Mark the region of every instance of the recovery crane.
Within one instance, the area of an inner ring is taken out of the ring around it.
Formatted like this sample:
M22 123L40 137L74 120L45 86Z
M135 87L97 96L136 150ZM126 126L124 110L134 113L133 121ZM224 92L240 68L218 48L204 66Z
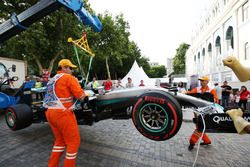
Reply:
M100 21L97 16L93 15L93 16L84 8L84 4L83 0L41 0L37 2L37 3L26 10L19 14L12 13L11 17L0 25L0 43L2 43L13 36L25 30L33 23L46 16L62 7L64 7L68 10L75 14L76 16L79 20L81 22L85 25L92 27L95 32L98 32L102 30L102 25Z

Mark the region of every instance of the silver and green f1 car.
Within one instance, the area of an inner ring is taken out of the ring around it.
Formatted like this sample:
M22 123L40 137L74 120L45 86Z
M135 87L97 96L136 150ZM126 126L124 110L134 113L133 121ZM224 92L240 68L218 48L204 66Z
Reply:
M232 121L226 113L218 113L219 110L213 107L214 103L195 97L183 94L177 93L176 89L168 89L152 87L140 87L121 90L115 90L107 93L102 93L103 91L99 89L99 94L95 94L93 90L86 90L90 96L83 102L76 103L74 111L79 125L91 125L96 122L107 119L127 119L131 118L136 128L141 134L150 139L158 141L168 140L178 132L182 123L182 107L191 107L198 110L196 111L211 113L209 114L205 114L205 120L208 115L208 120L207 131L212 132L217 132L221 131L226 132L236 132ZM45 115L46 109L40 105L32 104L34 105L29 106L25 104L18 104L10 107L6 110L6 114L5 116L7 124L11 130L17 130L25 128L29 126L33 123L39 123L46 122L46 118ZM213 123L213 115L217 117L227 117L228 122L219 121L216 119ZM199 127L197 128L202 130L203 124L201 124L201 118L197 117L195 121ZM245 116L250 117L247 113Z

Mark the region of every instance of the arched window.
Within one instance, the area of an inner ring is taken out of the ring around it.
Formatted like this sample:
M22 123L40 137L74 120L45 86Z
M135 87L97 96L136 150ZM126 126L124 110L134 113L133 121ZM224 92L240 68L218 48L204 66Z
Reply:
M196 54L194 57L194 62L196 62Z
M230 48L234 49L234 40L233 31L233 27L231 26L229 26L226 32L226 40L228 41L227 44L227 50L231 49Z
M249 16L249 4L248 6L249 2L247 1L246 0L242 7L242 21L245 22L248 20Z
M202 56L205 56L205 48L203 48L202 52Z
M220 54L221 54L221 41L220 36L217 36L215 43L215 47L217 48L217 55Z
M245 44L245 52L244 50L245 54L245 60L250 60L249 46L249 43L247 41Z
M200 52L198 52L198 62L200 59Z
M211 43L209 43L208 48L208 52L212 52L212 47Z

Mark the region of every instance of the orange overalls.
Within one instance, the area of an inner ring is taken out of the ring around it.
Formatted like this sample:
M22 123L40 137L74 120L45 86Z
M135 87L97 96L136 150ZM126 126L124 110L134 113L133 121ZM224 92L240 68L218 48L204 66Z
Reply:
M75 115L72 109L73 103L73 97L78 99L85 95L78 82L76 78L69 74L63 73L60 70L57 75L53 78L51 82L49 81L47 89L47 93L44 100L44 106L49 108L46 112L46 117L52 130L55 137L55 140L50 159L48 163L48 167L58 167L60 158L66 148L66 152L64 162L64 167L75 167L75 161L80 143L80 135Z
M187 92L187 94L198 93L202 93L209 92L213 95L214 99L214 102L218 103L218 99L215 89L212 89L207 86L205 88L199 87L197 87L193 89L192 90ZM202 135L202 133L197 130L197 126L193 133L191 137L189 143L190 141L190 145L195 145L196 143ZM204 133L202 139L204 142L204 144L211 144L211 140L209 138L206 134L207 133Z

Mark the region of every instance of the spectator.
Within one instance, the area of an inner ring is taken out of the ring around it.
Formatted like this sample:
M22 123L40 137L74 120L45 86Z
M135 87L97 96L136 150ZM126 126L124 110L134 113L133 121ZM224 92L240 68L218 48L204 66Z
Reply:
M215 87L213 88L217 91L216 92L218 99L218 104L220 104L221 106L222 102L222 87L218 85L220 84L216 83L214 85Z
M93 77L92 83L91 84L91 88L95 90L99 87L99 84L97 80L96 81L96 77Z
M129 76L128 78L128 82L126 84L126 88L133 88L134 86L133 82L132 84L132 80Z
M31 88L33 88L35 85L35 81L30 79L30 77L29 76L25 76L25 79L23 88L24 92L25 90L29 90L30 92Z
M38 79L37 77L35 85L36 90L37 88L36 97L37 102L38 100L42 100L44 97L43 91L42 93L41 90L38 89L41 89L43 87L42 83L39 77Z
M223 88L222 93L222 106L225 107L229 105L229 101L230 93L232 93L232 87L228 85L228 82L226 81L224 81L222 86L221 87Z
M42 71L43 85L46 86L50 76L50 73L47 69L43 69Z
M248 97L250 94L250 93L247 89L246 86L241 86L240 95L240 100L238 105L240 106L238 107L242 107L243 104L243 109L246 110L246 106L248 98Z
M179 82L177 86L177 89L179 93L184 93L185 94L187 92L185 88L184 89L184 85L183 82Z
M115 85L115 89L123 89L126 88L122 85L121 78L118 78L117 83Z
M112 79L108 77L106 81L103 83L104 89L106 91L111 91L113 84L111 80Z
M20 102L23 103L28 104L26 105L31 105L32 101L31 88L33 88L35 85L35 81L30 79L30 77L29 76L25 76L25 79L22 90L23 90L23 93L22 93Z
M139 86L140 87L145 86L144 82L145 81L141 80Z
M235 97L233 93L234 92L230 93L229 98L229 106L232 107L235 105Z
M237 90L235 96L234 97L236 106L240 105L239 104L240 98L240 92L241 91Z

